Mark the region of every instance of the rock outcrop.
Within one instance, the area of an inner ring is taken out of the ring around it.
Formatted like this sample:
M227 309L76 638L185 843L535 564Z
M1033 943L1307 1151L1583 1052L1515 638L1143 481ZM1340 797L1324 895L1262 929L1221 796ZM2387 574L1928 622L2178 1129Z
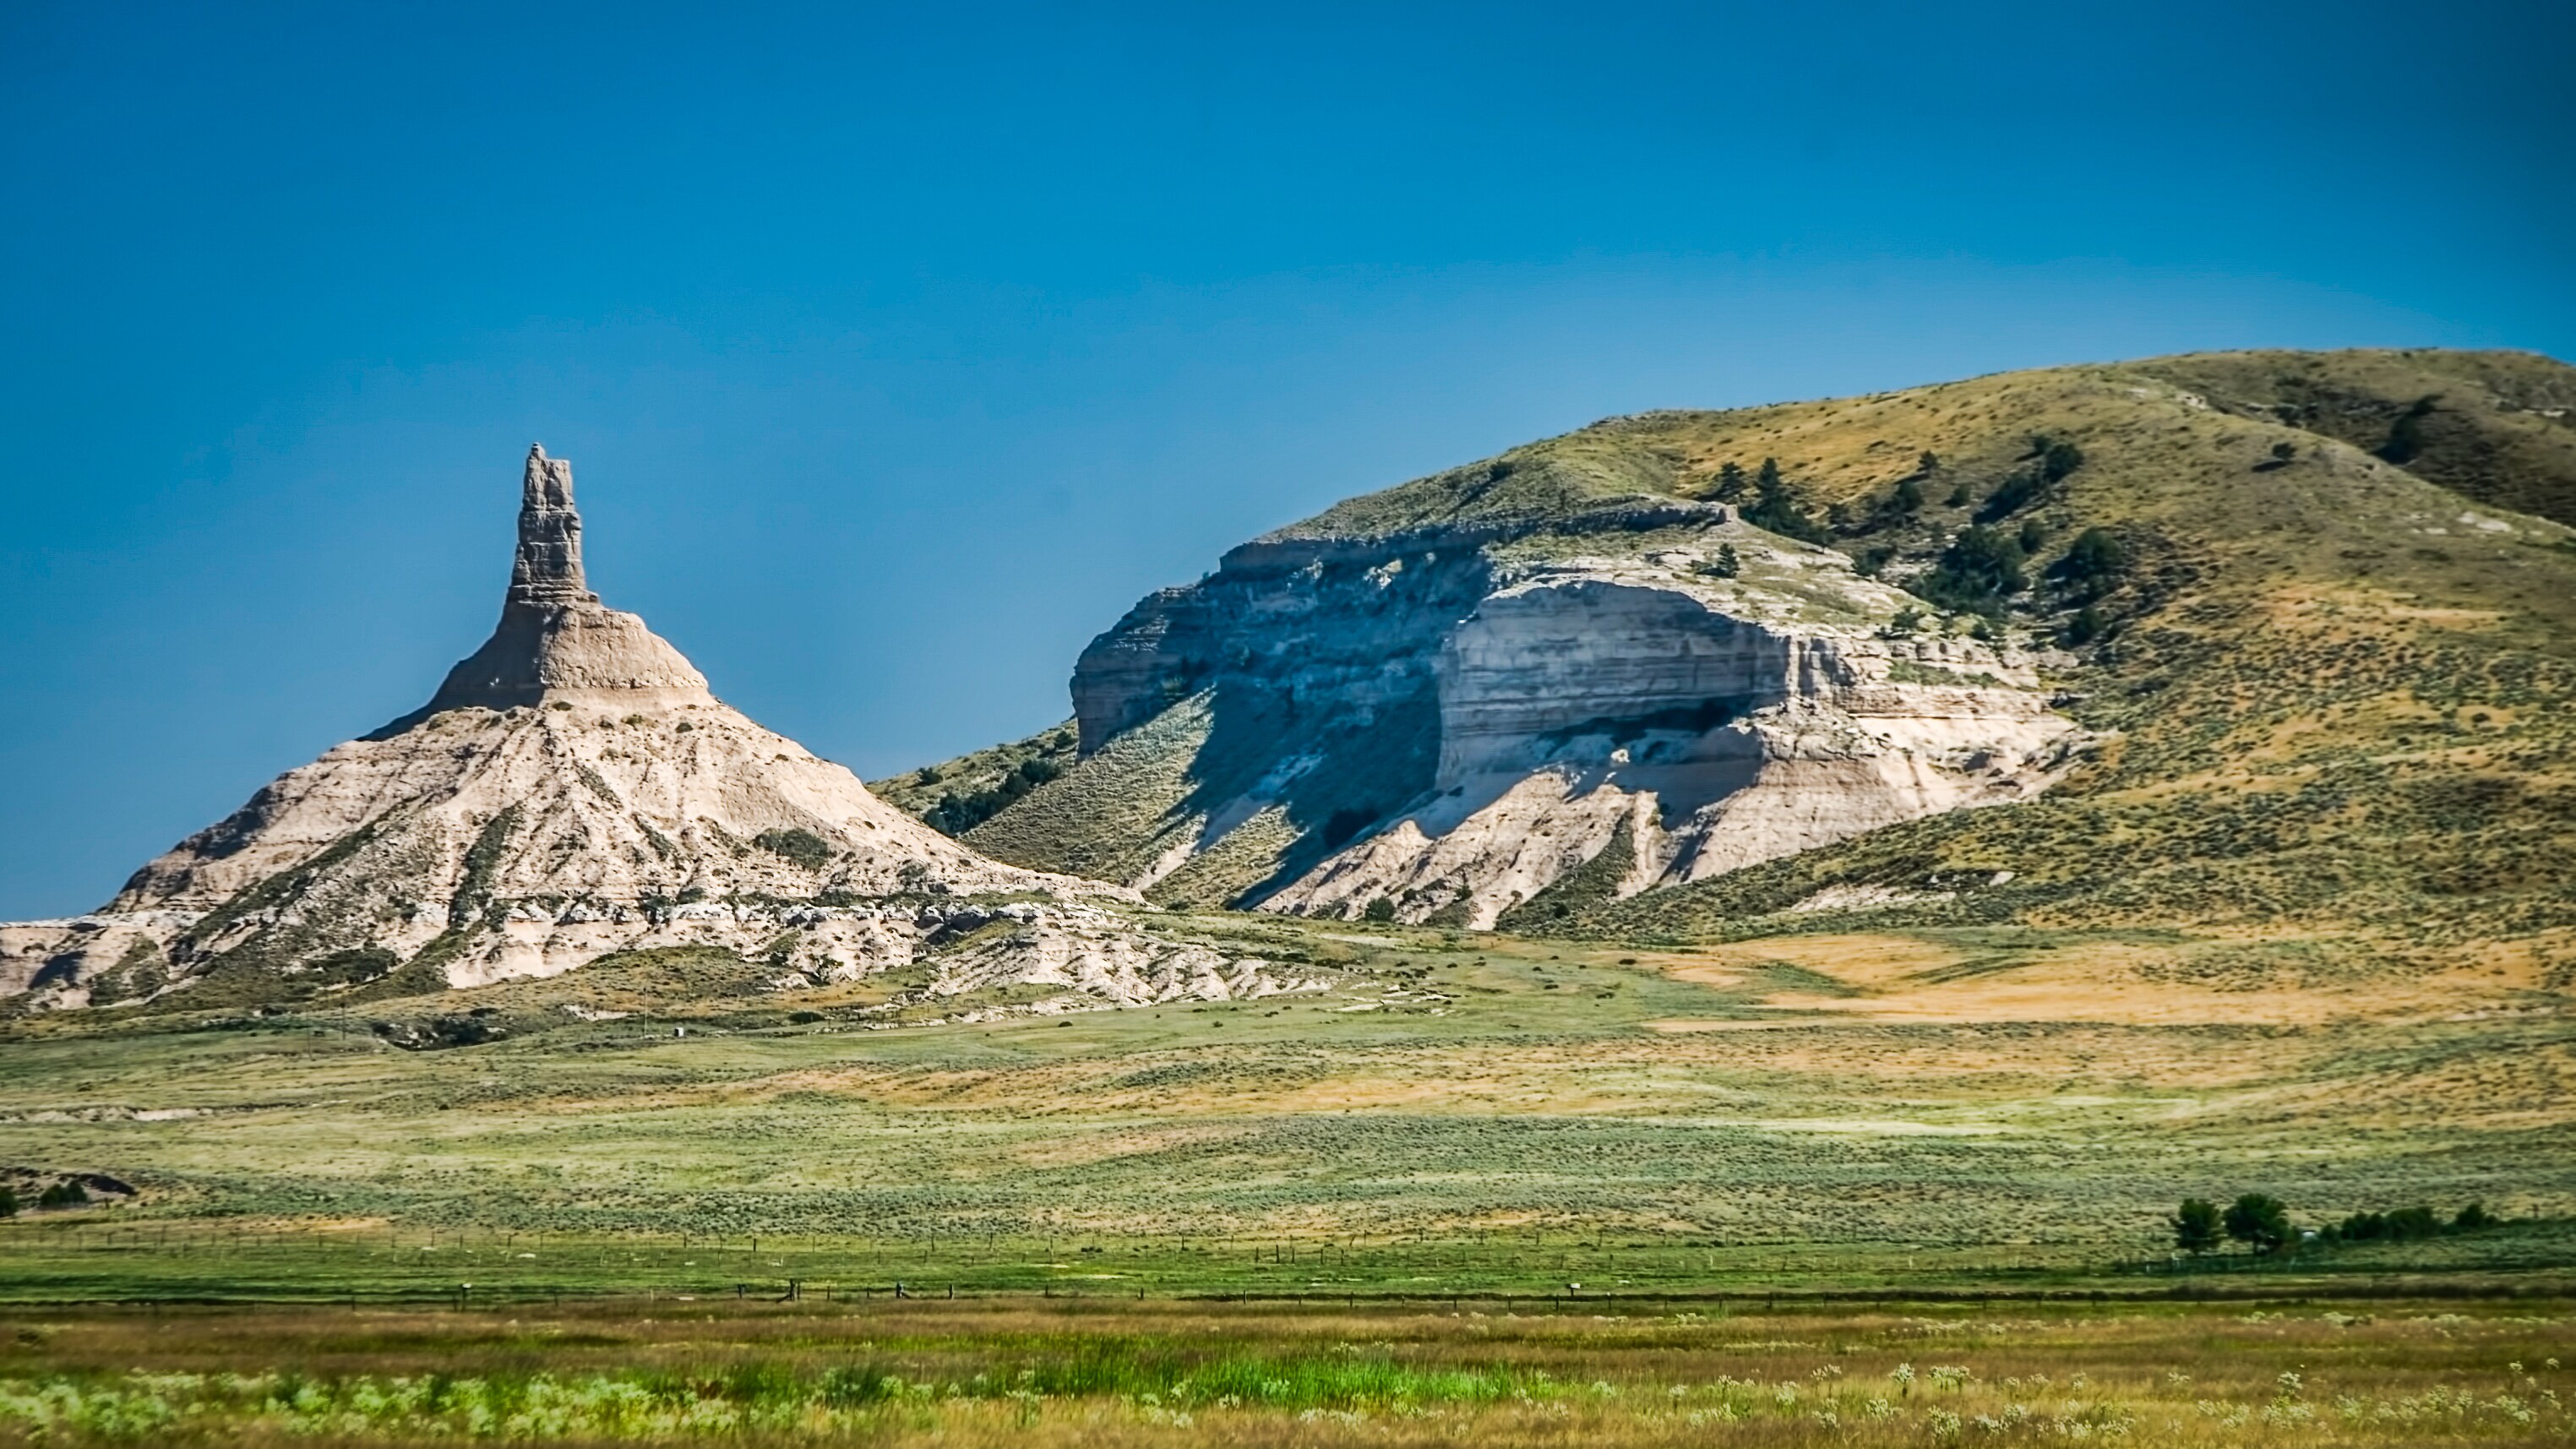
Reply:
M1498 586L1445 635L1435 666L1441 756L1426 799L1370 838L1339 852L1261 902L1266 909L1352 915L1382 900L1398 919L1450 918L1480 928L1615 848L1607 889L1617 895L1711 876L1930 813L2028 798L2070 763L2079 731L2050 710L2028 659L1968 639L1935 638L1866 621L1905 609L1894 590L1849 576L1836 554L1766 545L1735 530L1738 567L1771 582L1723 583L1697 573L1711 544L1629 560L1579 557L1535 568ZM1807 602L1825 591L1859 617L1837 622L1776 605Z
M980 898L1017 901L1007 927L983 943L976 979L993 980L1019 958L1038 982L1083 980L1066 968L1120 933L1125 889L997 864L874 798L850 772L755 724L712 696L702 675L635 616L606 608L585 585L570 465L533 448L526 463L516 559L499 623L488 642L452 670L426 707L262 786L241 809L144 866L101 912L75 920L0 927L0 988L59 1006L141 1001L218 1005L470 985L568 971L609 953L667 946L720 946L809 982L850 977L913 961ZM1160 945L1125 941L1106 1002L1145 999ZM1174 990L1264 990L1262 981L1200 970L1193 958Z
M1370 535L1292 530L1235 550L1207 581L1151 596L1082 654L1072 685L1086 765L966 838L1007 858L1093 870L1185 900L1203 893L1267 910L1488 926L1588 864L1615 895L1696 879L1931 813L2027 798L2062 773L2082 735L2051 708L2030 656L2004 646L1916 628L1919 600L1857 573L1845 555L1750 526L1724 504L1642 499L1589 504L1545 518L1486 517ZM1105 807L1084 793L1155 791L1161 806L1125 858L1068 857L1046 832L1050 804L1068 832ZM1157 739L1157 749L1120 748L1121 738Z
M707 681L672 647L649 631L639 617L605 608L586 587L581 554L581 523L573 501L570 462L546 457L541 446L533 446L525 466L516 555L500 622L486 645L454 667L418 718L463 708L502 710L607 695L628 704L667 703L686 706L708 702Z

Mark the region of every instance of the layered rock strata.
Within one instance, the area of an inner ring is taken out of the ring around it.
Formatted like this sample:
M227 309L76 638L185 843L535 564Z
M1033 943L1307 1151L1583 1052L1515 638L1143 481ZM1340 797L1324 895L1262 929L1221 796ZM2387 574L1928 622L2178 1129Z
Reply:
M1930 813L2025 798L2063 773L2081 736L2049 703L2032 657L2002 646L1919 628L1918 600L1856 573L1846 556L1749 526L1728 507L1685 499L1597 503L1549 520L1491 518L1370 535L1283 533L1237 549L1202 583L1153 594L1083 653L1071 687L1087 762L1068 779L968 836L1006 858L1061 865L1069 857L1043 812L1121 790L1160 794L1134 848L1100 872L1184 900L1213 896L1267 910L1488 926L1611 850L1625 853L1594 872L1619 894L1693 880Z
M1541 566L1498 586L1445 635L1435 672L1441 722L1440 763L1426 796L1371 838L1335 854L1263 901L1265 909L1351 915L1383 900L1399 919L1447 918L1483 928L1610 848L1624 852L1609 877L1613 895L1708 877L1927 814L2028 798L2071 763L2079 732L2052 711L2028 658L1972 640L1899 631L1866 621L1907 607L1894 591L1847 575L1837 554L1767 546L1744 538L1738 558L1762 557L1761 571L1805 572L1804 594L1828 585L1857 618L1836 621L1778 607L1791 580L1721 585L1696 572L1697 550L1665 550L1648 559L1580 558Z

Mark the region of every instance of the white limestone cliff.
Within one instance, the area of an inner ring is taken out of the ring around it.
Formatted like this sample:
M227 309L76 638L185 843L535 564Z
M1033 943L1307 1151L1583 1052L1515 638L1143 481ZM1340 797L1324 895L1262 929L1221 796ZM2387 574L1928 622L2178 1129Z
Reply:
M2032 656L1958 634L1924 632L1917 600L1855 572L1844 555L1752 528L1721 507L1667 508L1530 545L1496 529L1476 537L1264 541L1201 584L1156 595L1086 651L1073 686L1087 754L1182 694L1199 710L1242 717L1323 720L1247 788L1187 802L1198 813L1136 885L1184 871L1188 857L1220 851L1240 821L1273 831L1303 808L1308 841L1331 815L1333 777L1374 769L1400 751L1376 721L1410 708L1435 720L1412 772L1384 777L1356 839L1279 855L1289 868L1239 902L1265 910L1347 917L1369 912L1483 928L1612 848L1611 895L1697 880L1929 814L2026 798L2065 773L2084 737L2050 702Z

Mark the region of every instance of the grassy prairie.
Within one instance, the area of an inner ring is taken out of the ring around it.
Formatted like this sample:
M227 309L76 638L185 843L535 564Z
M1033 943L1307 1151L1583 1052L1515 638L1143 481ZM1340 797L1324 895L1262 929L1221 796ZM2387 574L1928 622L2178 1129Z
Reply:
M441 1254L483 1253L475 1278L543 1291L710 1290L742 1279L1138 1292L1357 1292L1758 1291L1790 1285L2106 1283L2164 1256L2162 1219L2182 1196L2271 1192L2311 1226L2357 1211L2481 1202L2523 1225L2378 1259L2360 1248L2302 1263L2301 1273L2544 1273L2568 1262L2564 1238L2529 1221L2576 1214L2576 1132L2565 1110L2576 1047L2556 990L2478 961L2408 984L2320 968L2289 941L1979 928L1878 936L1821 935L1654 951L1236 917L1167 918L1157 930L1256 933L1270 958L1329 965L1340 985L1317 994L888 1029L855 1014L847 989L686 999L611 1021L552 1017L531 982L367 1009L465 1012L492 1002L512 1036L436 1052L389 1047L364 1013L18 1023L0 1056L0 1161L27 1173L105 1173L142 1189L137 1202L0 1222L0 1295L27 1298L412 1292L460 1277Z
M0 1440L372 1444L475 1437L1064 1444L1928 1444L2095 1438L2177 1446L2565 1442L2555 1367L2576 1349L2576 1146L2565 1109L2576 1042L2557 987L2524 964L2465 956L2444 973L2391 977L2331 937L1972 927L1782 937L1658 949L1176 913L1152 923L1329 975L1331 991L1040 1018L886 1026L858 987L744 994L737 973L662 960L646 992L569 977L320 1014L22 1018L0 1046L0 1161L21 1185L89 1172L139 1189L133 1200L0 1221ZM2272 1192L2310 1226L2359 1210L2482 1202L2511 1222L2434 1240L2176 1263L2162 1220L2181 1196ZM374 1023L486 1007L510 1035L451 1050L396 1049Z
M2576 1325L2564 1300L2464 1312L2450 1305L2392 1301L2357 1312L2333 1307L1870 1311L1540 1313L1108 1303L878 1302L863 1304L603 1304L558 1311L78 1310L21 1319L0 1348L0 1435L12 1440L389 1444L465 1438L619 1440L724 1437L760 1442L1096 1444L1904 1444L2100 1439L2145 1446L2564 1442L2572 1426L2561 1402Z

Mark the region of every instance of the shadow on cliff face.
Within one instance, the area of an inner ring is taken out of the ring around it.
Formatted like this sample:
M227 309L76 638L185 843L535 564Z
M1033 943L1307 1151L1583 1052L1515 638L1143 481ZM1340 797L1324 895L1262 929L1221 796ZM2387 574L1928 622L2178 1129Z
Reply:
M1185 773L1189 789L1179 813L1206 816L1210 841L1266 806L1276 806L1296 835L1268 873L1229 894L1228 907L1247 907L1301 875L1328 854L1372 832L1432 790L1441 746L1437 693L1427 677L1391 700L1361 705L1334 698L1304 701L1245 677L1220 681L1211 698L1212 725L1207 741Z

